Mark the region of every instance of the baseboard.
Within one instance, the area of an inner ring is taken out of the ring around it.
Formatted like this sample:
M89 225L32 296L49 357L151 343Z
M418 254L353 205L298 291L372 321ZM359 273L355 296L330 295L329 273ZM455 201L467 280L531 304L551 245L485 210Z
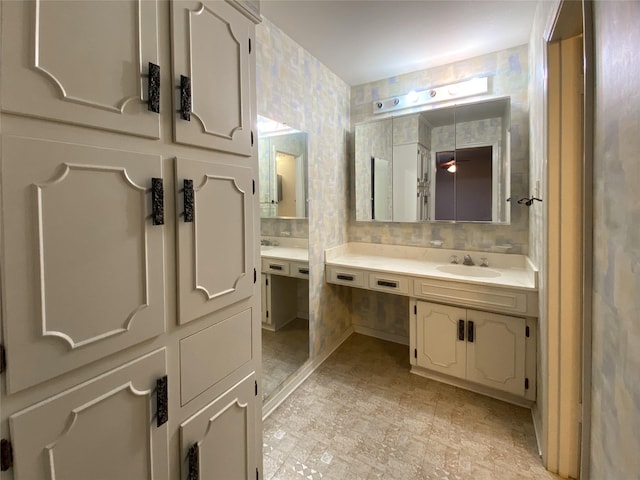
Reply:
M538 412L537 404L534 404L531 409L532 419L536 438L538 453L542 459L542 448L541 444L542 436L542 425L539 425L538 420L539 417Z
M354 333L354 329L350 326L338 339L331 347L327 348L317 356L309 360L294 374L283 383L267 400L263 405L263 421L280 405L332 354L336 350Z
M361 334L380 339L385 340L404 345L409 345L409 338L404 336L389 333L358 325L354 325L353 329L355 333Z

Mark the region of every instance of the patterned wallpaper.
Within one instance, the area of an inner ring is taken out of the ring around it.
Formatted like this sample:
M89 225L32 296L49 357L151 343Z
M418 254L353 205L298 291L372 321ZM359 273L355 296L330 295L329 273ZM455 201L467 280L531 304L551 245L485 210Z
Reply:
M257 96L258 114L286 124L309 134L308 162L309 172L309 222L298 220L262 220L262 234L277 234L285 230L295 237L308 224L310 278L310 341L312 357L334 343L351 325L349 309L350 290L328 285L324 280L324 250L347 242L348 194L348 133L350 126L350 90L349 86L264 17L263 22L256 27L257 51Z
M596 94L595 98L594 199L593 339L592 376L591 479L640 479L640 350L640 197L638 193L640 182L640 66L636 58L640 41L640 2L598 2L594 3L595 71Z
M419 71L353 87L351 94L351 119L353 125L377 119L386 115L372 115L372 101L408 92L459 81L481 74L491 76L491 96L510 95L512 104L511 129L511 195L518 198L529 194L528 177L529 173L528 158L529 153L528 60L528 46L525 45L438 67ZM419 224L368 222L355 222L355 183L351 181L352 205L349 220L349 240L366 242L423 246L433 239L442 240L445 248L491 251L504 251L495 246L508 244L513 246L509 253L528 254L528 208L511 202L511 225L429 223Z

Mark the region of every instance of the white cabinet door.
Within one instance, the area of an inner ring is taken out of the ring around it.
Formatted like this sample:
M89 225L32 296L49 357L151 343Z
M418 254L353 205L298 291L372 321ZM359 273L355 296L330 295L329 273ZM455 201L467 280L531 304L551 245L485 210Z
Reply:
M250 45L255 26L234 7L223 1L172 1L172 31L174 96L175 100L174 125L175 141L179 143L225 151L247 156L252 154L251 92Z
M223 395L188 419L180 425L181 441L182 480L190 480L196 478L211 480L255 480L259 462L257 456L262 453L256 448L256 430L261 412L256 410L255 375L251 374Z
M473 338L467 338L467 379L494 388L521 396L525 395L525 334L526 324L525 319L471 310L467 311L467 322L473 325Z
M181 159L176 160L176 173L178 205L177 227L178 231L178 285L179 323L183 324L236 302L250 297L253 293L256 272L253 251L253 185L252 172L250 168Z
M160 116L148 109L148 63L158 64L157 2L149 0L89 1L39 1L2 2L2 85L1 106L4 111L159 139Z
M165 350L161 349L10 416L10 425L14 459L14 480L48 480L52 479L81 480L146 479L153 480L168 480L168 423L157 426L157 380L166 375Z
M459 308L425 302L417 302L417 365L435 371L461 378L465 378L466 362L466 346L464 334L460 335L459 329L461 320L464 329L464 323L466 316L466 310Z
M163 225L153 225L151 212L152 196L152 178L162 178L162 165L160 156L18 137L4 136L2 150L2 183L5 333L6 351L9 358L7 383L9 392L17 391L82 366L159 334L165 331L163 246Z

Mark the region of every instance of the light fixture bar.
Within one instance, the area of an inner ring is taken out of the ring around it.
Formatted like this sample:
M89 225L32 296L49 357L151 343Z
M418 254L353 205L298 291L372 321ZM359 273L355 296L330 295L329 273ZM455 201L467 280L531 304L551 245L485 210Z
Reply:
M378 114L433 103L486 93L488 92L488 77L480 77L465 81L416 92L412 91L406 94L375 101L373 103L373 113Z

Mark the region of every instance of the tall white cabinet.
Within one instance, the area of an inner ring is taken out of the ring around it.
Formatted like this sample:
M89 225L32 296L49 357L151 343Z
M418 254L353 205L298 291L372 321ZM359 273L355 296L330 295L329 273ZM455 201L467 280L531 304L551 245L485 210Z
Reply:
M0 402L1 478L20 480L63 479L261 479L260 305L258 228L257 151L255 143L255 24L259 19L257 2L120 0L116 1L38 1L2 2L2 62L0 66L2 309L2 344L4 355Z

